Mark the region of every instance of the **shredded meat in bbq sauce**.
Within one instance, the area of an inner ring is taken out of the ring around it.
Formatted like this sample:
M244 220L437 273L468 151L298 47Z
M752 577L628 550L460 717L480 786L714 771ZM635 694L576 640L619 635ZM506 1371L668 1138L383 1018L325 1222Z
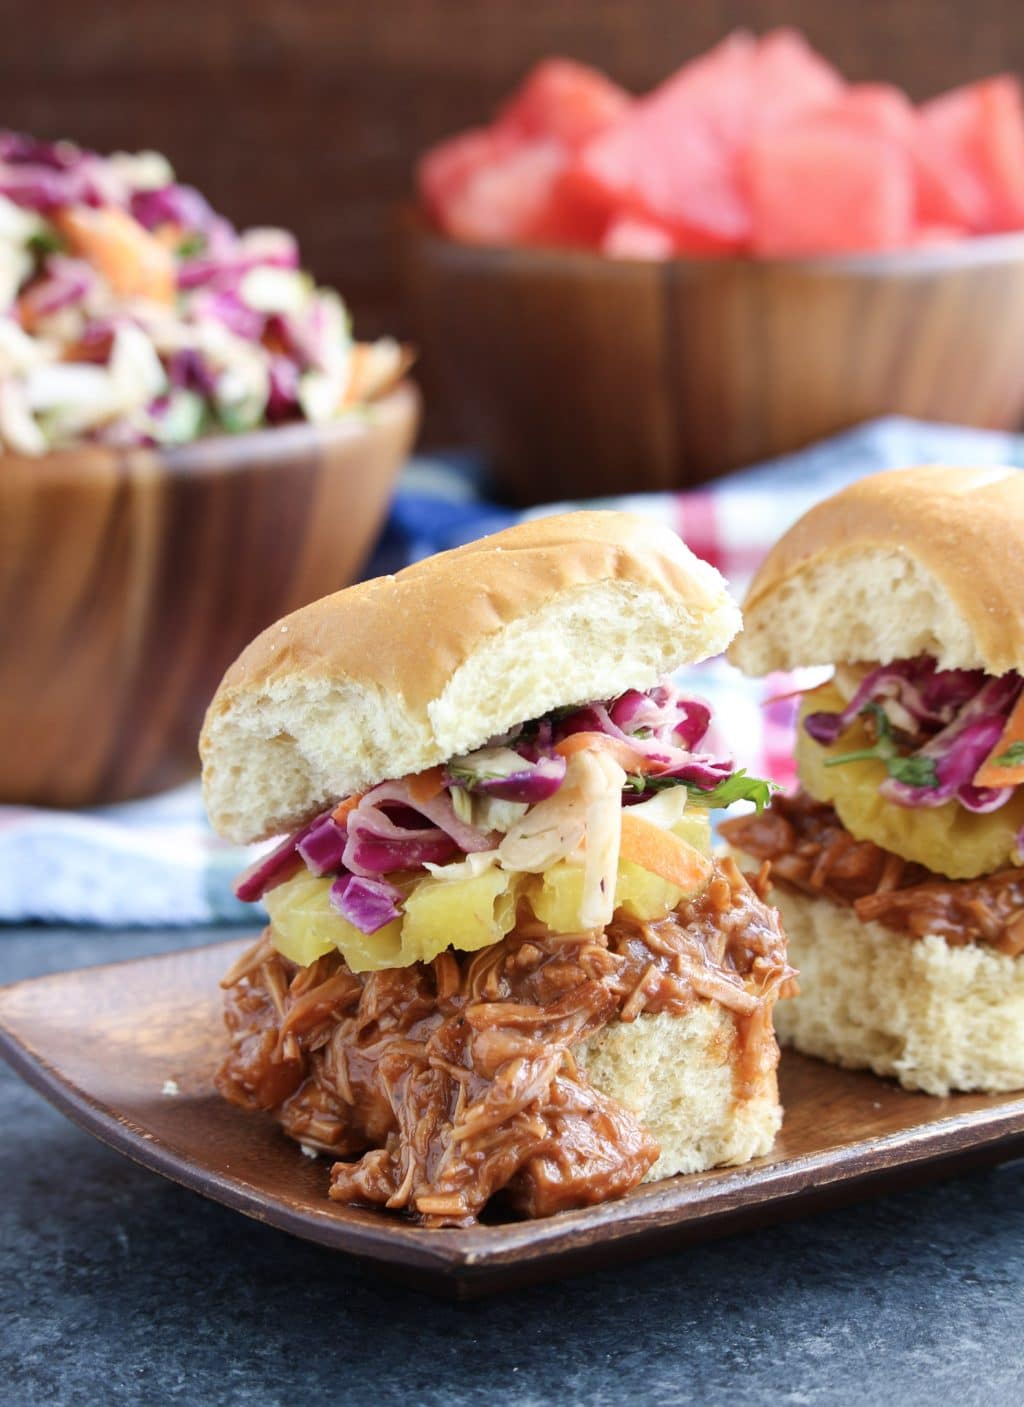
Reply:
M643 1012L687 1014L701 998L710 998L734 1012L737 1033L736 1094L741 1100L778 1058L770 1011L790 973L776 913L763 902L763 880L752 889L731 860L719 862L705 893L660 921L644 923L618 916L603 932L553 936L524 906L512 934L478 953L445 952L428 965L352 975L340 955L329 955L303 970L277 953L266 935L224 978L231 1049L217 1077L222 1095L248 1108L272 1109L287 1135L335 1156L329 1195L337 1201L400 1208L429 1226L469 1226L498 1192L517 1211L533 1218L619 1196L640 1182L659 1156L658 1145L630 1110L593 1088L572 1051L614 1020L633 1021Z
M874 921L916 939L934 933L953 946L982 942L1012 957L1024 952L1024 868L1013 868L972 880L950 880L937 875L920 864L909 862L869 841L857 840L844 829L833 807L800 792L790 797L776 795L764 813L735 818L722 824L721 833L736 848L771 865L771 880L783 887L852 907L861 920Z

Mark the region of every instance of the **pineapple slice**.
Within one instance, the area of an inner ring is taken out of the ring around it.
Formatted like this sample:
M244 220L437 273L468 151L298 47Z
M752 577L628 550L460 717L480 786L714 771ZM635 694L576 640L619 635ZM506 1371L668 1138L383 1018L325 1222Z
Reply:
M583 866L569 861L561 861L532 881L528 893L535 915L555 933L579 932L582 928L581 913L584 879ZM640 921L650 921L664 917L688 895L683 890L631 861L619 859L614 905ZM662 812L673 806L678 814L669 828L704 854L711 854L710 820L707 812L696 809L684 812L686 794L681 787L677 796L670 792L660 793L652 802L642 803L642 807L654 806Z
M973 814L954 800L936 808L906 808L886 801L878 791L887 774L884 762L873 758L833 767L824 765L829 757L872 745L863 721L858 718L833 746L817 744L798 724L796 750L798 773L807 792L818 800L832 803L845 828L857 838L867 840L951 879L971 879L1014 863L1018 834L1024 822L1024 788L1018 788L1011 800L996 812ZM845 702L837 689L828 683L803 700L799 721L811 711L841 711Z
M429 961L449 946L464 951L475 951L498 941L513 928L516 916L517 878L493 865L474 877L451 879L434 876L420 880L410 892L404 904L405 915L402 927L402 965L416 961Z
M314 877L303 869L296 876L268 891L262 898L271 920L271 942L284 956L302 966L307 966L321 956L334 950L340 950L353 971L367 971L404 965L402 954L402 919L396 919L372 935L364 934L345 919L330 905L329 894L333 879Z
M416 961L428 962L450 945L469 952L496 942L510 930L515 922L516 878L492 866L474 877L453 879L423 878L409 888L404 905L404 915L372 934L363 934L330 905L331 878L317 878L304 871L266 893L263 900L271 920L271 941L280 953L304 967L335 948L341 952L353 973L406 966Z
M317 878L303 871L266 893L263 901L271 918L271 942L285 956L304 967L330 951L339 950L354 973L426 963L450 946L462 951L475 951L498 941L513 929L519 895L526 891L537 916L556 933L580 932L585 873L584 864L561 860L540 877L507 872L481 854L447 866L433 866L427 877L403 876L398 885L405 893L402 916L369 936L353 926L330 905L331 878ZM662 918L686 896L682 890L630 861L619 860L614 905L641 920ZM681 787L677 797L663 792L641 807L704 853L711 854L710 827L706 811L684 811L686 797Z

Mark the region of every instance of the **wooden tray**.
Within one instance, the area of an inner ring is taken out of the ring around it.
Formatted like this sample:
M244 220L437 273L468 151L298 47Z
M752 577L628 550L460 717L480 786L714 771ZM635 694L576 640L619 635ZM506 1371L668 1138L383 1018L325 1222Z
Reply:
M437 1293L468 1297L647 1254L849 1200L884 1186L917 1181L964 1164L996 1161L1024 1152L1024 1094L938 1098L906 1093L892 1083L786 1053L780 1073L787 1120L772 1155L742 1167L675 1178L641 1188L619 1201L538 1221L483 1225L470 1230L423 1230L382 1212L342 1207L327 1200L328 1162L306 1158L266 1117L243 1113L217 1097L211 1081L224 1047L218 980L249 939L44 977L0 989L0 1051L19 1073L79 1125L139 1163L222 1203L293 1234L360 1257L383 1271Z

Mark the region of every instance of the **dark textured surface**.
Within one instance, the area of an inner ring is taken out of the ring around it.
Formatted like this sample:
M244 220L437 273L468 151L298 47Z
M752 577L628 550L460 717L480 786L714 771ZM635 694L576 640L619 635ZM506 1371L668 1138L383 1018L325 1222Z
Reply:
M80 1133L5 1069L0 1071L0 1187L0 1400L15 1405L136 1403L301 1404L308 1400L409 1404L513 1403L617 1407L623 1403L917 1404L955 1398L958 1404L1016 1404L1024 1400L1020 1302L1024 1288L1024 1166L1013 1165L642 1264L463 1307L439 1303L368 1278L357 1265L239 1217L142 1171ZM0 969L5 980L213 939L211 934L101 935L42 930L0 932Z

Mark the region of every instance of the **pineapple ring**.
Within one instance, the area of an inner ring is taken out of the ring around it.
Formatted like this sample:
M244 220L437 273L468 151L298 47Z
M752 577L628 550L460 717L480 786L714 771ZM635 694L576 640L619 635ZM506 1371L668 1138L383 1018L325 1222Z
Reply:
M803 698L796 747L798 773L806 791L817 800L832 803L845 828L858 839L867 840L951 879L970 879L1016 863L1017 838L1024 821L1024 787L1017 788L1011 800L994 813L974 814L954 800L938 808L905 808L886 801L878 792L887 775L884 763L873 758L829 768L825 764L826 758L872 745L863 721L858 718L834 745L824 746L814 741L801 726L805 714L816 711L841 711L846 703L834 685L827 684Z

